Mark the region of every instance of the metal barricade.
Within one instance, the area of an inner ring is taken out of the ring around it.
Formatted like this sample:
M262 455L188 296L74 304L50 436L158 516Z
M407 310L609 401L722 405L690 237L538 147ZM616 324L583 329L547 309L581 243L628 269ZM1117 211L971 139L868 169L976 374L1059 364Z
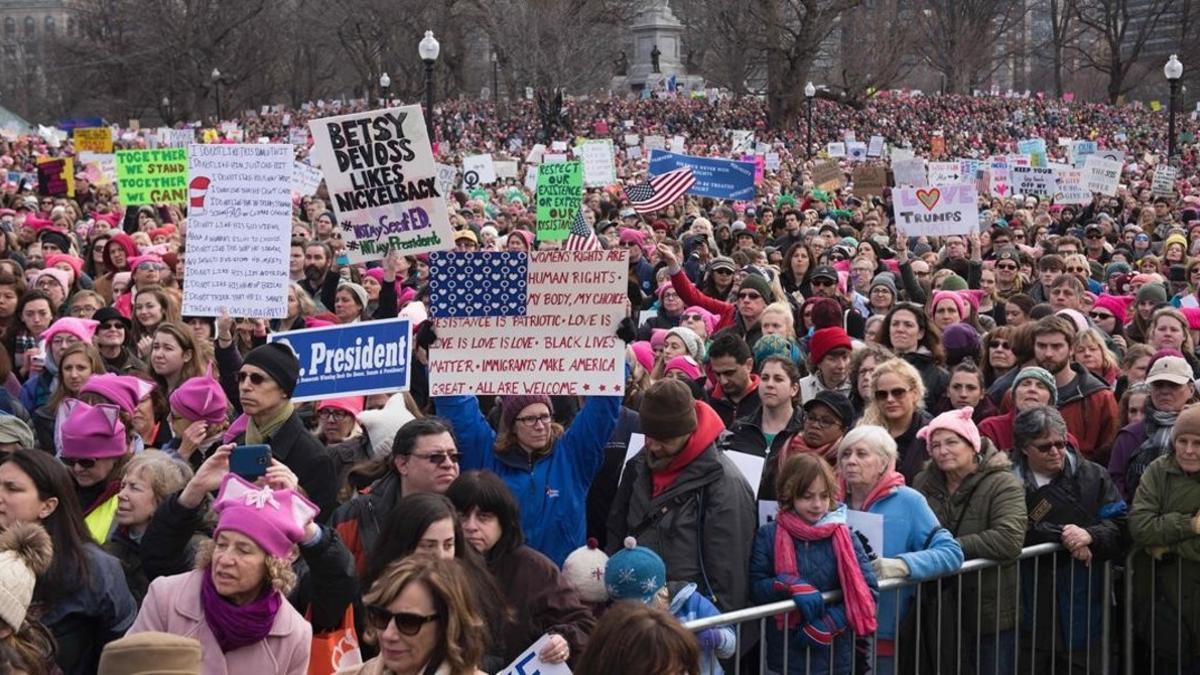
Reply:
M854 636L849 629L821 651L803 646L798 631L788 630L796 605L789 599L685 623L685 627L695 632L718 627L731 627L736 634L739 658L726 662L725 672L831 674L996 675L1078 673L1110 675L1113 660L1111 612L1114 598L1114 566L1111 561L1086 565L1076 560L1059 544L1043 544L1025 548L1017 561L969 560L953 574L921 581L891 579L879 583L879 626L873 636ZM827 605L842 602L840 590L823 594ZM895 602L885 601L890 593Z
M1199 628L1193 617L1196 594L1187 588L1200 586L1200 563L1163 550L1154 553L1144 549L1135 549L1128 554L1124 562L1123 616L1125 629L1123 636L1124 674L1129 675L1176 675L1200 673L1200 636L1196 632Z

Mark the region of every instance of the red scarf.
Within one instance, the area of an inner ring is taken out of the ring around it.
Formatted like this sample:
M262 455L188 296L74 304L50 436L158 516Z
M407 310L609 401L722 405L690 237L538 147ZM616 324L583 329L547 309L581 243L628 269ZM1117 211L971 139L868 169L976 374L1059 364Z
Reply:
M782 510L777 517L774 564L776 574L800 576L793 538L810 542L830 538L836 559L838 575L843 593L843 600L849 625L857 635L870 635L876 631L876 607L869 588L858 565L849 530L845 523L827 523L823 525L810 525L794 512ZM797 610L785 615L777 616L777 624L782 630L786 622L794 628L803 626Z
M891 494L897 487L904 486L906 482L903 475L893 470L888 470L881 477L867 495L858 511L869 511L870 506L879 500ZM848 496L849 492L844 480L839 479L839 486L841 493L838 497L843 500Z
M796 434L785 447L783 459L779 464L780 468L786 460L797 454L815 454L823 458L832 466L836 467L837 459L837 442L832 442L825 445L814 447L808 446L802 434Z

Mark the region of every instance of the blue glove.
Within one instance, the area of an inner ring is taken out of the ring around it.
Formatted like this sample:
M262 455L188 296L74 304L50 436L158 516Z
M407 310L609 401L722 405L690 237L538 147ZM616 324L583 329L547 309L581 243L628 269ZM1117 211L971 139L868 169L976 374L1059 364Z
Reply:
M806 623L811 623L825 614L825 604L819 590L801 578L793 575L778 575L775 581L775 589L789 594L803 616Z
M811 648L828 649L836 637L846 630L847 622L844 611L841 607L831 607L827 613L818 619L803 626L799 634L803 643Z
M721 631L717 628L708 628L699 632L696 636L701 649L706 652L715 650L721 645L722 641Z

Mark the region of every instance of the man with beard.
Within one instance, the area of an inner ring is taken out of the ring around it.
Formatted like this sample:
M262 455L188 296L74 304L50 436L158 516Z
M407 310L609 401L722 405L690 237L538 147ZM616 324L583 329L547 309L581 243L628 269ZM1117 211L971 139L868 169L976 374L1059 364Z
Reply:
M737 467L714 445L725 429L719 417L706 403L694 400L690 389L680 381L668 378L652 385L644 394L640 415L646 446L627 465L609 518L607 544L610 555L620 549L628 536L662 556L673 581L696 582L699 592L712 599L723 612L743 607L747 601L748 566L757 520L754 493Z
M1110 450L1118 430L1119 411L1113 393L1106 384L1072 359L1073 327L1065 318L1054 315L1041 318L1033 327L1034 353L1036 364L1053 375L1057 386L1056 401L1070 432L1078 442L1078 449L1085 458L1107 465Z
M305 248L304 278L300 283L318 305L318 311L327 312L334 306L338 283L340 279L333 261L333 253L328 244L316 241L310 241Z

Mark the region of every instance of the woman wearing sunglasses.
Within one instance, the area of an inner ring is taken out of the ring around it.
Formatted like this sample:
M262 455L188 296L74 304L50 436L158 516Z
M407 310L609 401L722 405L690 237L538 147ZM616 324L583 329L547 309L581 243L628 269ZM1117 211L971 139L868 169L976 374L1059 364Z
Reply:
M365 595L367 629L363 639L379 648L379 655L360 666L339 670L339 675L484 675L478 669L488 642L487 626L477 610L467 573L456 561L409 558L390 565Z
M924 442L918 438L918 431L927 424L932 417L925 409L925 386L918 371L906 361L900 358L892 358L876 365L871 377L872 398L867 405L862 418L862 423L885 427L896 442L899 454L896 469L905 475L906 480L911 481L928 458Z
M504 647L504 663L510 663L543 634L550 633L551 638L539 654L543 661L551 664L562 663L581 653L595 622L590 610L580 600L575 590L549 559L524 544L517 502L503 480L491 472L469 470L451 484L446 494L457 509L467 543L484 558L514 615L501 635L495 636Z

